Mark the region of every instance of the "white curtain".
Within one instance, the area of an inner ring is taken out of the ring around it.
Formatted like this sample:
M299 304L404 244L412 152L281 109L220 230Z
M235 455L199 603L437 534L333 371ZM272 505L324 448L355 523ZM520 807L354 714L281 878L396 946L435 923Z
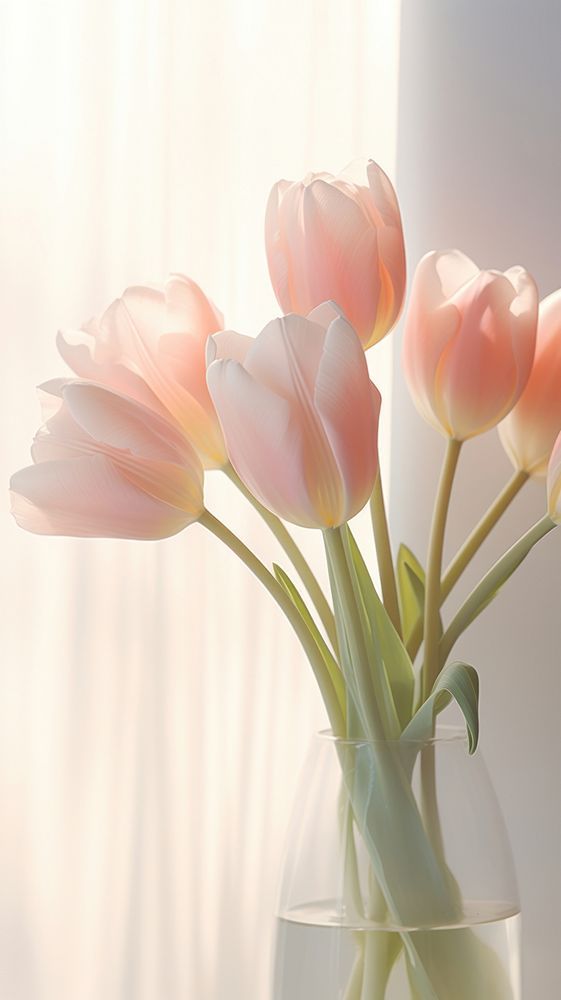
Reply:
M0 997L4 1000L208 1000L264 998L268 991L275 885L295 779L311 731L325 722L309 670L285 623L230 555L196 527L163 544L35 538L15 529L4 505L2 510L0 720ZM278 310L269 287L262 241L264 206L269 187L279 176L297 178L311 169L338 170L355 156L373 156L392 174L396 134L398 3L366 0L212 0L0 0L0 98L1 174L0 283L3 479L28 461L29 444L39 418L33 386L64 371L53 346L57 327L72 327L101 310L129 284L161 281L171 269L194 276L225 312L228 326L254 333ZM264 530L215 476L209 478L207 498L266 558L277 555ZM374 376L388 399L389 342L372 357ZM302 533L310 555L319 555L314 539Z

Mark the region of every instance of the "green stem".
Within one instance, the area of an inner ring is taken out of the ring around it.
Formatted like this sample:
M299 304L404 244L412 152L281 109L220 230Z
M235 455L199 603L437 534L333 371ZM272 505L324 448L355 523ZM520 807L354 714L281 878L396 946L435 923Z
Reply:
M393 625L400 637L402 637L402 628L393 560L380 471L379 470L370 502L370 509L384 604Z
M344 735L345 730L343 712L324 661L311 634L287 593L268 569L234 533L208 510L204 510L198 521L228 547L248 568L260 581L275 600L291 624L307 655L319 685L333 731L337 735Z
M451 562L443 576L441 587L441 595L442 603L447 598L457 581L503 514L529 478L528 473L522 470L517 470L511 478L467 539Z
M333 612L312 569L281 519L274 514L261 504L245 485L231 466L227 466L223 471L255 509L270 529L288 557L303 583L311 599L333 649L337 653L337 639L334 616Z
M439 671L439 613L441 602L441 578L444 537L453 481L459 457L462 442L450 437L447 443L446 451L438 488L430 536L427 563L424 616L424 662L422 670L422 700L426 700L431 691Z
M326 552L336 589L334 596L335 605L340 604L342 621L341 633L345 636L355 678L346 678L351 684L366 736L370 739L384 739L385 732L373 684L370 668L367 643L361 618L359 602L347 558L344 540L341 528L330 528L323 531Z
M529 477L527 473L521 470L517 470L494 501L449 565L442 578L441 585L441 605L446 600L456 583L492 530ZM423 619L420 615L407 642L407 650L412 660L416 657L423 638Z
M471 593L455 615L440 642L440 662L445 662L459 637L495 592L515 570L536 543L555 527L556 523L547 514L535 524L497 561Z

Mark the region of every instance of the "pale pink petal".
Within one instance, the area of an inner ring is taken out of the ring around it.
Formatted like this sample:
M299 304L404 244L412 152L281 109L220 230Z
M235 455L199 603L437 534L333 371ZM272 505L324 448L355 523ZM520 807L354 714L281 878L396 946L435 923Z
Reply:
M248 351L255 342L255 338L229 330L225 330L211 336L208 340L206 346L206 362L207 368L214 360L229 359L235 360L241 363L245 361Z
M510 306L513 356L517 367L517 383L515 389L515 401L519 398L527 383L532 369L535 354L538 311L538 291L535 281L529 273L521 267L517 266L505 271L505 277L513 284L515 295Z
M498 427L501 440L515 468L521 469L536 477L545 477L552 448L561 428L561 289L550 295L540 303L535 356L529 379L519 400L513 409Z
M446 348L450 345L460 328L461 316L456 306L446 301L443 290L443 280L449 285L452 272L461 279L462 266L467 259L462 255L452 252L432 252L423 257L415 272L405 326L402 355L404 371L409 387L418 408L425 419L438 429L450 434L450 429L447 423L448 417L438 393L437 371ZM471 273L472 269L466 267L463 273Z
M181 333L188 332L204 338L210 334L222 329L224 325L223 315L193 280L183 275L172 274L165 285L166 315L166 321L162 329L161 333Z
M71 414L66 403L61 399L59 408L38 431L34 438L31 450L33 461L37 463L67 459L72 459L93 453L100 450L98 446L76 421Z
M520 268L504 274L497 272L481 272L478 277L461 288L454 299L462 314L461 327L453 348L444 358L439 374L442 380L442 395L450 424L456 437L461 440L483 432L493 426L507 414L519 397L529 377L534 354L537 306L537 292L532 279Z
M557 438L554 444L548 467L547 476L548 513L553 520L557 522L561 522L561 433Z
M317 324L326 330L333 321L344 315L343 309L339 307L337 303L332 300L329 300L317 306L307 314L307 318L309 321Z
M370 383L365 355L356 333L343 318L337 318L328 328L315 388L315 404L321 419L338 466L344 500L342 509L333 513L333 524L339 524L353 517L367 502L372 492L378 468L377 438L380 398L378 390Z
M447 416L447 422L454 436L461 440L482 432L494 425L507 413L514 401L514 395L518 379L518 372L512 349L512 330L510 307L514 294L513 286L502 274L482 272L476 278L463 287L454 299L462 315L460 328L451 350L444 353L438 372L441 386L441 396Z
M300 399L304 405L311 405L318 366L322 355L326 329L302 316L291 314L272 320L252 343L245 357L244 366L248 372L278 395L288 398Z
M185 512L160 502L136 488L119 473L109 459L99 454L68 461L47 462L20 470L11 479L12 511L18 524L27 530L41 534L55 534L88 537L115 537L145 539L163 538L176 533L192 522L193 518Z
M291 186L290 182L281 179L271 190L267 204L265 222L265 232L268 266L272 284L278 301L283 311L288 312L296 307L292 297L289 278L289 265L288 250L280 228L279 215L280 204L285 193Z
M371 159L367 161L366 170L369 200L369 209L372 214L373 219L377 220L379 216L385 227L401 230L401 214L395 190L389 178L378 164ZM404 259L400 262L404 268Z
M298 221L291 217L290 226L297 231L292 240L292 251L294 258L294 285L299 288L296 298L302 302L305 313L327 299L335 300L342 308L363 342L369 338L375 321L380 292L380 279L378 263L378 231L370 224L359 205L334 185L318 179L304 189L302 200L302 220L298 228Z
M317 517L308 493L302 457L303 445L299 425L293 418L290 403L259 383L237 361L224 360L211 363L207 373L209 388L221 422L230 460L240 477L255 496L267 507L288 520L307 526L317 526Z
M111 449L107 455L121 474L131 483L149 496L185 513L193 520L198 519L203 509L203 469L193 453L193 461L182 466L166 461L132 455Z
M57 338L57 347L63 359L79 377L106 385L110 388L137 401L161 414L165 414L167 410L141 376L122 363L112 360L101 360L106 352L99 350L100 340L96 340L92 332L96 328L93 322L89 327L80 331L59 331ZM122 357L117 344L117 356Z
M194 451L185 438L171 423L147 408L106 388L89 383L68 382L62 390L64 399L72 416L86 434L98 442L120 449L129 450L144 457L184 463L193 461Z

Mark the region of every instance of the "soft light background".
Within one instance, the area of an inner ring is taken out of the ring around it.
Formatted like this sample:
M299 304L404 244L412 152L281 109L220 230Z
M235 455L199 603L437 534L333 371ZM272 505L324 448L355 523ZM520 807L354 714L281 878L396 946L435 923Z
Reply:
M163 544L34 538L17 530L2 506L0 721L0 1000L262 1000L267 996L275 886L295 782L310 732L325 722L309 669L280 616L228 553L197 527ZM169 270L183 270L200 282L225 312L229 326L255 333L277 310L267 277L262 235L265 200L272 181L318 169L338 170L353 157L372 155L392 174L396 147L398 2L203 0L0 0L0 261L2 481L26 461L39 415L33 386L62 371L53 343L57 327L75 325L106 306L128 284L162 280ZM219 481L211 476L208 502L268 557L275 554L263 530ZM371 359L389 411L389 340Z

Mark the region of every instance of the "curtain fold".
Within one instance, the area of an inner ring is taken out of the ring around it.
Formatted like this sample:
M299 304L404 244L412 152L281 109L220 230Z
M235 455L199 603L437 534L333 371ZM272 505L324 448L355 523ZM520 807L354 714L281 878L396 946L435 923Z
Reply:
M0 996L5 1000L148 1000L260 998L267 996L275 886L293 789L310 732L326 722L309 668L280 615L242 568L197 526L162 544L27 537L12 524L5 506L2 514L0 716ZM192 275L224 311L228 327L255 334L278 310L268 283L263 243L264 206L270 185L280 176L299 178L311 169L339 170L355 156L373 156L392 174L396 129L398 4L233 0L205 3L180 0L34 0L25 4L0 3L1 228L2 464L4 479L24 463L40 416L33 386L65 371L53 347L57 327L72 327L104 309L128 284L161 282L172 269ZM232 490L215 474L208 477L207 502L268 560L280 554ZM373 375L389 401L390 344L372 353ZM321 557L319 541L303 531L302 542L312 558Z

